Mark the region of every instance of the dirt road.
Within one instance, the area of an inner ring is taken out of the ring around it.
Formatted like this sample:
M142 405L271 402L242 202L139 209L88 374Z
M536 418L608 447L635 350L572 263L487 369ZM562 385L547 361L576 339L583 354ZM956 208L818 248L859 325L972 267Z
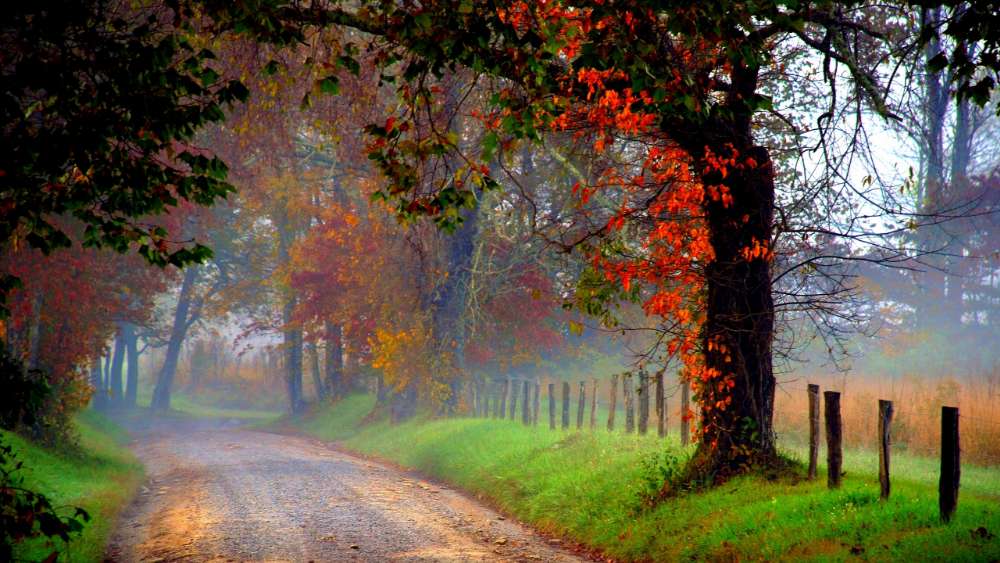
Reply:
M237 429L191 428L147 433L134 448L147 467L149 481L121 519L108 552L109 559L121 561L580 561L575 555L464 496L406 473L338 452L310 439Z

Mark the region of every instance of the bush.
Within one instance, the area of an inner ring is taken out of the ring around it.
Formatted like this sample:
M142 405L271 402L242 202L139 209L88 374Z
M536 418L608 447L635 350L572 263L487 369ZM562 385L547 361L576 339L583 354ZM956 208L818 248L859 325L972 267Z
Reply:
M0 389L5 390L0 396L0 428L27 434L34 440L49 444L70 444L74 442L72 417L81 404L85 404L89 391L84 383L75 378L52 379L44 370L27 369L20 360L12 356L0 344Z

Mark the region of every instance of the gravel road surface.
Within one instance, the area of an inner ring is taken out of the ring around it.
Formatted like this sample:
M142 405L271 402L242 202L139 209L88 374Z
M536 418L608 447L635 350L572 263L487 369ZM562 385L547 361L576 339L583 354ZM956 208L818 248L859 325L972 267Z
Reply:
M145 433L133 448L147 467L149 480L119 522L107 555L110 561L580 561L577 555L459 493L424 480L415 475L342 453L311 439L239 429L188 427Z

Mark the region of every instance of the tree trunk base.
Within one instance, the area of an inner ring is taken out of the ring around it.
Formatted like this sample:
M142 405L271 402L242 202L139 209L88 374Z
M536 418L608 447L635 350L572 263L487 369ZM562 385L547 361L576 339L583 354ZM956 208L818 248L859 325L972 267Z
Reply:
M694 489L705 489L723 484L733 478L743 475L753 474L769 481L784 479L797 480L801 478L802 469L797 462L779 455L775 452L763 453L758 452L748 455L735 455L717 450L706 444L700 444L692 457L676 478L665 483L660 498L669 498Z

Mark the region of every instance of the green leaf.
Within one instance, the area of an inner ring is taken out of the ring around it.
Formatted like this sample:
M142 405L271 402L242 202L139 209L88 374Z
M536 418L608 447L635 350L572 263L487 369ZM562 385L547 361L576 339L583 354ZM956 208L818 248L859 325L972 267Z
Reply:
M339 79L335 76L332 75L321 79L317 82L320 92L324 94L337 95L340 91Z
M484 161L488 161L492 160L499 142L498 136L495 132L491 131L485 135L482 144L482 158Z

